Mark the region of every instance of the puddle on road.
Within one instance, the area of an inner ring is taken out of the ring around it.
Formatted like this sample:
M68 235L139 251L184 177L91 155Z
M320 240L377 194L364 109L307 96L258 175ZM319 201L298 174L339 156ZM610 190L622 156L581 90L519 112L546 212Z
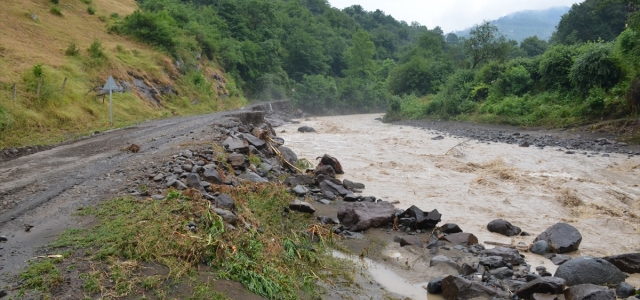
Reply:
M312 118L276 128L278 135L301 157L312 161L326 153L339 159L345 171L343 178L366 184L364 195L372 195L388 201L398 201L397 207L402 209L415 205L426 211L436 208L443 214L442 223L456 223L466 232L474 233L482 244L487 241L511 244L530 244L537 235L555 223L564 222L571 224L581 232L583 240L579 250L571 256L589 255L598 257L640 251L640 188L637 180L640 176L640 157L629 158L619 154L613 154L609 157L588 157L582 154L569 155L553 147L543 149L498 143L483 143L414 127L391 125L375 120L380 114ZM485 227L490 221L499 218L505 219L532 235L527 237L507 237L489 232ZM557 267L541 256L526 254L533 268L542 265L552 272ZM312 126L317 133L297 133L298 126ZM626 281L640 286L640 275L636 274ZM439 135L445 136L443 140L430 140Z

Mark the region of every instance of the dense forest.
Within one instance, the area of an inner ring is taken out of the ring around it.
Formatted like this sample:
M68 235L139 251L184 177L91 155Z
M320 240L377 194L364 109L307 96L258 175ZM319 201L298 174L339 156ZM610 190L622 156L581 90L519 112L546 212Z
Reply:
M138 0L141 9L111 25L111 32L127 35L155 46L173 56L194 83L205 81L197 68L199 60L208 60L221 66L233 79L243 95L252 100L292 99L296 105L319 113L360 112L388 109L387 119L432 117L530 125L562 125L596 118L625 115L631 112L627 102L636 101L640 85L638 74L640 22L633 5L611 0L590 0L574 5L563 17L549 42L532 35L519 43L504 37L495 25L488 21L473 27L468 38L443 33L439 27L430 29L417 23L407 24L379 11L370 12L357 5L340 10L321 0Z

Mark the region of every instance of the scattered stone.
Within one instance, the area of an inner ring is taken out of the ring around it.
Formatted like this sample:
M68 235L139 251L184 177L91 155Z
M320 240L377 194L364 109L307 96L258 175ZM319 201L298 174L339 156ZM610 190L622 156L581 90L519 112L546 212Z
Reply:
M547 242L543 240L541 240L534 243L533 244L530 250L530 252L535 253L541 255L543 255L551 252L551 248Z
M441 135L431 138L431 140L442 140L445 138Z
M604 259L585 256L573 259L559 266L554 275L556 277L564 278L567 282L565 283L569 286L584 284L594 284L598 285L609 284L618 284L625 280L625 275L615 266Z
M337 213L339 221L352 231L362 231L371 228L383 226L393 221L395 217L395 209L390 203L386 202L373 203L369 202L357 202L353 203L346 203L341 206Z
M353 189L357 189L361 190L365 189L365 185L361 183L355 182L350 181L350 180L345 179L343 180L343 184L346 188Z
M217 207L229 210L235 210L236 206L234 201L229 194L221 194L216 197L214 202L216 206Z
M564 291L564 295L566 300L615 300L615 295L614 291L597 285L591 284L579 284L581 285L576 285L569 288Z
M331 224L329 225L339 224L339 222L334 219L330 217L324 216L318 216L317 219L322 225Z
M452 223L447 223L443 225L439 228L443 231L441 232L448 234L459 233L463 232L461 228L456 224Z
M288 185L289 186L306 185L310 185L314 183L314 179L310 176L306 175L297 175L295 176L291 176L286 179L285 178L284 184Z
M7 242L8 240L9 239L5 236L0 236L0 242Z
M415 246L420 248L424 247L422 241L418 238L414 236L406 236L400 237L396 236L395 238L394 236L394 242L398 242L400 245L402 247L410 245Z
M253 172L251 172L247 170L247 172L238 176L238 178L256 183L264 183L268 182L268 180Z
M312 132L316 132L314 128L307 126L302 126L298 128L298 131L304 133Z
M571 257L567 255L557 254L552 254L554 255L550 258L552 262L553 263L559 266L572 259Z
M506 266L506 263L501 256L487 256L486 257L482 257L478 260L480 264L489 268L492 269L500 268Z
M411 227L414 229L429 229L435 227L441 220L441 214L435 209L432 211L427 213L423 211L419 208L413 205L398 216L401 218L415 218L415 225Z
M187 187L185 184L178 180L172 180L167 182L167 187L172 187L178 190L182 191L187 189Z
M520 234L522 230L518 227L513 225L509 222L505 220L501 219L497 219L492 221L487 225L487 229L491 232L498 233L507 236L516 236Z
M244 169L249 166L248 160L246 156L242 154L234 153L232 153L228 155L228 161L234 169Z
M257 148L261 148L265 146L266 144L266 142L253 135L249 134L243 134L239 136L244 139L251 145L252 145Z
M442 284L443 278L438 278L433 280L428 283L427 288L428 293L435 294L440 294L443 292L442 288Z
M605 257L603 258L617 267L622 271L631 274L640 273L640 253L629 253L613 256Z
M636 293L636 289L632 286L629 284L625 282L621 282L616 289L616 294L618 298L620 298L624 299L635 295Z
M219 185L223 184L224 182L216 166L214 165L206 165L202 174L205 180L209 181L211 183Z
M205 192L205 190L201 183L200 178L198 175L199 174L191 173L187 176L186 181L187 179L187 186L191 188L195 189L201 192Z
M277 148L281 153L284 159L288 162L294 165L295 165L298 159L296 154L289 148L284 146L281 146Z
M322 165L324 166L319 166L315 169L314 173L316 176L319 175L324 175L333 178L335 178L335 171L332 166L326 165Z
M442 284L443 298L446 300L466 300L475 298L482 299L491 299L496 298L509 299L508 295L501 290L494 287L485 286L478 282L474 281L470 281L460 277L454 276L448 276L442 280Z
M304 201L302 201L297 199L290 203L289 208L296 211L307 213L311 213L311 214L315 213L316 209L310 204Z
M451 234L444 237L445 240L455 245L469 246L473 245L478 244L478 240L476 236L470 233L454 233L456 234Z
M546 230L537 237L534 241L534 243L540 240L543 240L547 242L553 252L561 254L570 252L577 251L582 240L582 236L576 228L566 223L557 223Z
M497 256L502 257L505 263L509 263L513 265L523 265L527 262L521 256L518 250L509 248L501 247L497 247L492 249L488 249L481 252L482 255L491 256Z
M160 173L156 175L153 179L153 181L158 182L162 181L164 178L164 174Z
M225 148L232 152L247 153L249 153L249 143L245 140L229 137L222 144Z
M154 200L158 200L156 201L163 200L165 199L165 196L161 194L154 194L156 195L152 195L151 198Z
M348 239L364 239L364 235L360 233L345 230L341 232L340 235Z
M528 282L520 287L516 292L516 295L522 299L527 299L535 293L542 293L559 294L563 292L566 286L566 282L565 279L554 277L542 277L535 280Z
M212 208L213 211L220 216L221 216L224 221L232 225L236 225L236 224L238 220L237 216L230 211L224 209L216 208Z
M297 185L291 190L295 193L300 196L302 196L306 195L309 191L305 186L301 185Z

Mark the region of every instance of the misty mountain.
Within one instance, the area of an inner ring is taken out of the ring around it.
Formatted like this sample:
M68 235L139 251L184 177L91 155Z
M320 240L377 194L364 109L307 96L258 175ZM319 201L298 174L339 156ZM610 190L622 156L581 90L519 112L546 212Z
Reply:
M563 15L569 11L570 7L555 7L543 10L528 10L516 12L492 21L491 22L499 28L501 33L508 39L512 39L520 42L524 39L531 36L536 35L541 39L548 40L551 36ZM468 37L471 29L470 27L462 31L453 32L462 37Z

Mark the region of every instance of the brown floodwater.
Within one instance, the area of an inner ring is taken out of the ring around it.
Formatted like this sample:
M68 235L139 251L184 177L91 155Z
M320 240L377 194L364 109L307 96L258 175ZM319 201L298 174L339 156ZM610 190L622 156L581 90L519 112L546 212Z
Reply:
M376 120L381 114L369 114L312 118L277 128L278 133L299 156L315 163L315 158L327 153L339 159L346 174L341 178L363 183L367 186L362 195L371 195L392 202L397 201L396 207L405 208L414 205L426 211L436 208L442 215L442 223L457 223L464 231L474 233L481 243L487 241L511 244L530 244L537 235L556 222L566 222L577 228L583 237L580 249L571 256L604 256L640 251L640 158L614 154L609 157L589 157L580 151L572 156L551 146L541 150L535 147L525 148L507 144L479 142L413 127L385 124ZM507 237L489 232L485 226L496 218L505 219L533 235L528 237ZM416 285L424 281L424 276L386 262L387 267L409 284ZM554 272L556 268L550 261L538 255L526 253L527 260L533 267L541 265ZM384 252L391 258L399 256L416 257L391 244ZM304 125L313 127L317 133L298 133L297 128ZM633 285L640 286L640 276L634 275L626 280ZM437 135L445 135L443 140L431 140Z

